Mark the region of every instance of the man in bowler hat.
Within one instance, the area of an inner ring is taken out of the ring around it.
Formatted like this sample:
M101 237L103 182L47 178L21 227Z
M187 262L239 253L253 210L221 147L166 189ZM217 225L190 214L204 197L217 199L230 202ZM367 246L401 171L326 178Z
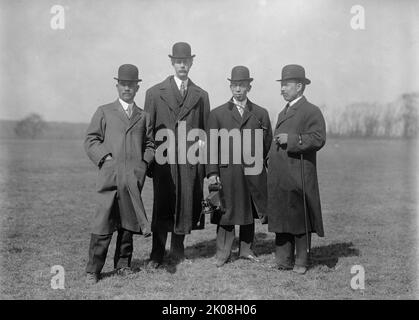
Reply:
M240 225L239 242L239 257L257 262L256 256L252 249L255 229L254 218L264 218L266 214L267 198L267 181L265 161L272 139L272 131L268 111L250 101L247 96L251 89L252 79L248 68L244 66L235 66L231 71L230 88L233 96L228 102L211 111L208 123L208 132L212 129L234 131L240 131L240 140L234 144L229 140L228 149L223 147L221 141L217 138L218 149L214 149L210 141L210 158L219 160L217 164L210 163L206 166L210 184L220 182L222 187L221 191L226 209L217 223L216 256L216 266L221 267L230 259L232 246L235 236L235 225ZM244 149L245 145L250 146L250 154L260 157L259 161L255 161L253 165L260 164L261 168L253 173L246 174L245 168L252 165L244 163L242 155L240 164L233 161L235 151ZM255 153L256 143L262 143L263 150L261 154ZM255 136L256 130L260 130L263 141L256 141ZM229 154L228 162L224 163L221 159L221 153ZM246 140L243 131L248 131L252 136Z
M205 164L199 163L190 163L186 158L186 163L178 161L178 154L175 163L163 163L156 160L148 172L153 179L154 200L153 207L152 227L153 239L149 265L153 268L157 268L162 265L168 233L171 232L170 255L177 262L184 260L184 237L192 231L190 230L203 228L203 221L200 217L203 194L203 180L205 176ZM179 126L186 127L186 135L193 129L201 129L205 130L210 109L208 93L195 84L188 76L193 63L193 57L190 45L184 42L178 42L173 45L172 52L169 56L175 75L170 75L162 82L155 85L147 90L145 100L145 109L150 115L152 129L155 135L161 128L171 130L175 135L176 151L179 141L186 141L186 150L196 141L187 141L185 136L180 136L178 130ZM157 148L164 141L156 141Z
M142 202L141 193L145 178L147 168L154 158L154 142L150 116L135 104L134 98L139 88L138 68L130 64L124 64L119 67L116 87L119 97L116 101L99 107L94 114L87 130L84 146L87 155L99 170L96 185L97 192L96 211L94 218L89 250L89 258L86 269L87 275L86 281L93 284L99 280L101 271L104 265L113 232L117 230L117 238L114 259L114 268L120 274L126 274L132 272L130 267L133 250L133 232L146 236L151 234L150 225Z
M316 161L316 153L325 145L326 137L325 123L322 113L318 107L308 102L304 95L305 87L312 82L305 77L305 69L299 65L286 65L282 70L281 86L281 93L287 102L285 108L279 113L277 123L274 129L274 138L268 156L268 230L276 234L275 242L276 246L275 256L278 268L282 270L291 270L303 275L307 270L309 262L309 252L312 232L316 233L320 238L324 236L320 199L317 176ZM305 209L308 214L305 218Z

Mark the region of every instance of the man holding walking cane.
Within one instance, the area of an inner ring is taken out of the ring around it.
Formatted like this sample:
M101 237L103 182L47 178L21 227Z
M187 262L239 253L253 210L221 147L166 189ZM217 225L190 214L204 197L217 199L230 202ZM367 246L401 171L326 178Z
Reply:
M281 93L287 102L285 108L279 113L277 123L274 129L274 138L268 156L268 230L276 234L275 243L276 247L275 256L277 267L281 270L292 270L297 273L304 274L308 268L311 237L311 233L316 233L320 238L324 236L320 199L317 177L316 162L316 153L324 146L326 138L325 122L322 113L318 107L308 102L303 95L305 87L312 82L305 77L305 71L303 67L298 65L287 65L282 70L281 87Z

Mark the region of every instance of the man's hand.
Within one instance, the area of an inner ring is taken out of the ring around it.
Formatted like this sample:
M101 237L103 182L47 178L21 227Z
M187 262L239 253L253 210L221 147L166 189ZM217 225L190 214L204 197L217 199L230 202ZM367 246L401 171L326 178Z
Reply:
M274 138L275 142L281 145L286 144L287 144L288 134L286 133L281 133L277 134Z
M212 175L208 178L208 181L209 185L216 184L216 183L220 183L220 179L219 179L218 175L214 175L216 174Z

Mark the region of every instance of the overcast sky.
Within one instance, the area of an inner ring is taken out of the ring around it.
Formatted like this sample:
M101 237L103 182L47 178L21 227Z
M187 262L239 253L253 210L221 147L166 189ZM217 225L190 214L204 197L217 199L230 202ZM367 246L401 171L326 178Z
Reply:
M284 64L297 63L303 65L312 84L307 87L306 95L310 101L318 105L325 104L329 110L335 110L353 102L391 102L404 92L419 91L418 63L419 51L419 2L414 0L393 1L329 0L284 1L280 0L243 0L217 1L211 0L155 1L76 1L72 0L36 1L0 1L1 50L0 67L0 119L19 119L31 112L37 112L50 121L88 122L97 106L116 100L115 77L119 64L132 63L138 66L143 80L135 102L143 107L145 90L173 73L168 55L174 43L180 41L189 42L196 57L189 77L209 93L212 109L230 99L229 84L227 80L234 65L247 65L254 79L250 99L269 110L272 119L276 119L277 114L284 105L278 80ZM65 12L65 30L53 30L50 25L52 5L63 5ZM358 4L365 8L365 30L352 30L350 23L352 18L351 7Z

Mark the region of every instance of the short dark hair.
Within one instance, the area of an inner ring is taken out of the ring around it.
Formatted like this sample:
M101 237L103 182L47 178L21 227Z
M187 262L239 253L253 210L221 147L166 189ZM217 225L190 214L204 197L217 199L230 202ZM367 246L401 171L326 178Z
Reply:
M301 93L304 93L304 89L305 91L306 84L302 82L297 82L302 84L302 88Z

